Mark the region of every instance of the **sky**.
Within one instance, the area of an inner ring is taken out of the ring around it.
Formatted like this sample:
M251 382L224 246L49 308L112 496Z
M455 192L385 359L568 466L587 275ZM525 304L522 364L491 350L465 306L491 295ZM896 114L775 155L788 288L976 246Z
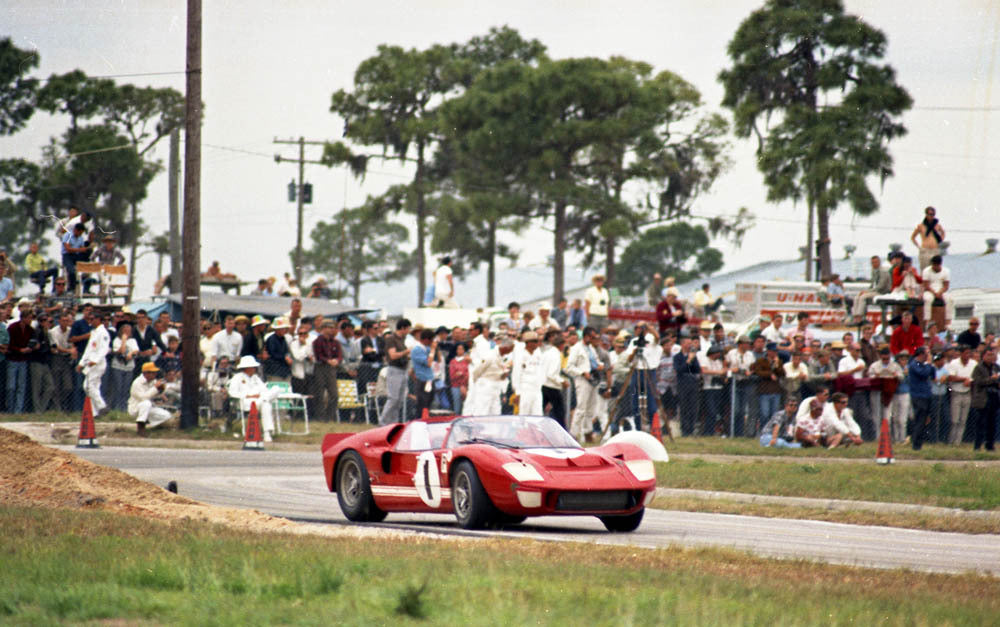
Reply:
M701 90L706 111L723 112L718 72L727 65L726 46L741 21L763 3L734 0L667 2L660 0L543 0L473 3L450 0L339 2L311 0L216 2L203 6L203 85L201 262L204 270L215 259L247 281L292 271L288 255L296 239L295 204L287 201L287 183L298 174L294 163L275 163L274 154L297 157L297 147L274 144L274 139L336 140L341 138L343 121L329 111L331 95L339 89L352 89L354 69L383 43L412 48L463 41L505 24L546 45L551 58L622 55L678 74ZM906 243L927 204L935 206L954 252L985 250L984 239L1000 234L1000 2L966 0L949 2L847 0L845 7L888 36L887 60L915 102L903 119L909 134L891 144L896 176L873 186L882 210L863 219L842 208L830 219L834 255L844 255L843 245L853 244L861 256L885 252L889 243ZM41 53L37 77L79 69L92 76L113 76L117 82L184 90L186 3L181 0L88 1L6 0L0 37L9 36L17 46ZM732 166L692 208L697 216L730 215L747 206L757 221L739 248L724 240L713 243L725 253L726 271L769 259L796 257L805 237L805 206L770 202L754 159L755 142L731 137ZM314 203L305 212L305 243L312 226L412 176L396 162L375 162L362 182L342 168L306 167L306 180L313 184ZM67 121L40 113L17 135L0 138L0 156L40 159L42 146L65 129ZM552 235L540 225L519 237L504 238L521 252L518 265L546 274ZM164 173L154 181L140 211L153 234L167 230L167 185ZM372 286L362 291L362 300L396 312L417 300L415 290ZM156 256L146 253L137 263L137 297L151 292L156 272ZM482 305L482 287L468 286L462 305ZM570 262L568 277L584 277L586 270ZM321 147L307 147L306 158L319 159ZM155 155L166 162L166 139Z

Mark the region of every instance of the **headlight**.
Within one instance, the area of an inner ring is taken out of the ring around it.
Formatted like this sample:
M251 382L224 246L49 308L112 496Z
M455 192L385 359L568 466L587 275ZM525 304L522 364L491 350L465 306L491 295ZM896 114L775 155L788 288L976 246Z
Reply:
M654 480L656 476L653 463L649 460L630 460L624 462L626 466L636 479L640 481L645 481Z
M501 467L517 482L536 481L543 481L543 478L534 466L528 464L523 462L508 462Z

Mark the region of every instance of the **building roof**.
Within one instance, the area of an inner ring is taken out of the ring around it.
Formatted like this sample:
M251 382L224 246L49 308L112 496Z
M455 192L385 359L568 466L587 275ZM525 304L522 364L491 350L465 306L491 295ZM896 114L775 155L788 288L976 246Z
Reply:
M777 260L758 263L747 267L680 284L678 288L684 297L689 297L705 283L710 283L712 294L722 297L727 304L734 302L736 284L741 283L757 283L779 281L804 281L804 260ZM983 287L990 287L998 284L1000 277L1000 253L959 253L944 255L943 266L951 272L951 289ZM869 257L862 256L849 259L836 259L832 261L832 270L846 280L852 279L867 282L870 276Z

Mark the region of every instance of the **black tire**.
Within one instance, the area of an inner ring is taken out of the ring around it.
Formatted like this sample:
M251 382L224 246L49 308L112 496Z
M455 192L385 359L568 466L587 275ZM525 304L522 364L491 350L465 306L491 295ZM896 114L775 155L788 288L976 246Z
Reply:
M337 465L335 483L337 489L338 501L342 511L348 520L356 522L378 522L386 518L386 512L379 509L375 504L372 494L368 472L359 454L354 451L347 451L340 458Z
M499 513L494 506L485 491L474 467L470 461L463 460L456 466L451 479L452 501L455 514L460 526L466 529L478 529L486 527L499 517Z
M644 508L630 515L620 516L600 516L599 518L609 532L631 532L636 530L639 526L643 518L644 512Z
M496 520L496 523L501 526L512 526L521 524L526 520L527 516L505 514L501 513Z

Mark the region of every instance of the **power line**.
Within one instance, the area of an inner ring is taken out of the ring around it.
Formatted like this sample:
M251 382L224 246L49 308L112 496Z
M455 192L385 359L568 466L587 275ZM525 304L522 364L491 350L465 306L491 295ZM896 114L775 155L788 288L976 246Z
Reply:
M982 111L1000 111L1000 107L992 106L984 106L980 107L974 106L916 106L911 108L911 110L934 111L967 111L971 112Z

